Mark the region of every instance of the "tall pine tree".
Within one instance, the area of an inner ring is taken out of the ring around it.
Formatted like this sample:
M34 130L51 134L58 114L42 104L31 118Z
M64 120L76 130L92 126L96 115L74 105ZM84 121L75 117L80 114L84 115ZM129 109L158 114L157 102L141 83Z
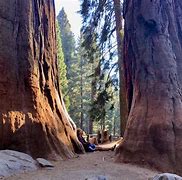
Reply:
M70 102L69 101L69 97L67 93L68 87L67 70L66 65L64 59L64 54L62 49L61 34L60 28L58 22L56 22L57 39L57 49L58 65L59 80L59 84L61 92L62 92L64 101L67 109L69 109Z
M80 85L80 60L77 53L76 46L75 42L74 35L71 30L71 26L69 22L65 11L62 9L57 17L58 21L61 31L62 48L64 53L64 57L67 68L67 72L68 86L66 94L67 95L69 96L69 100L70 104L69 109L69 113L71 117L77 125L78 126L80 126L80 117L81 119L80 108L81 104L80 97L80 90L81 92Z
M64 54L65 62L67 66L67 78L70 79L71 75L71 64L73 59L75 55L75 42L74 35L71 30L71 26L67 17L67 15L63 7L62 9L57 17L58 23L60 27L61 31L61 34L62 46Z

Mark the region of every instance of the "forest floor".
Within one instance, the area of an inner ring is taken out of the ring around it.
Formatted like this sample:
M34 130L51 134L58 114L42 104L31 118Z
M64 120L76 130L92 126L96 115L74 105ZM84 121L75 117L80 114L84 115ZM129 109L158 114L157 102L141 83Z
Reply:
M52 168L45 169L43 168L37 171L31 172L26 172L22 174L13 175L13 176L3 179L10 180L94 180L98 179L98 177L104 176L109 180L147 180L159 173L158 172L149 170L149 169L139 167L134 165L128 164L116 163L114 162L114 158L115 156L113 151L96 151L96 152L79 155L77 158L71 159L64 161L55 161L51 162L53 163L55 167L51 169Z

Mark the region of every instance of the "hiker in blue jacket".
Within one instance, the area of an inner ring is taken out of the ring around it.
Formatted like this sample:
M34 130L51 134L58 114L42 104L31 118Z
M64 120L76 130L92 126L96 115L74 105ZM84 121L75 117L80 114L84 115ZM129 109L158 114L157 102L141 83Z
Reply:
M83 136L83 130L79 129L77 129L77 135L78 139L82 144L86 152L94 152L96 149L96 145L94 144L92 144L86 141Z

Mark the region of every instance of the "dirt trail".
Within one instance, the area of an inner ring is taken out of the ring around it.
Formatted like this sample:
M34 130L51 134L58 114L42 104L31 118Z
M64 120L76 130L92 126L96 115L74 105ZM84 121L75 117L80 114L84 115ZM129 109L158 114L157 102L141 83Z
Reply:
M38 171L15 175L4 179L9 180L83 180L90 179L95 180L95 178L101 175L107 177L107 180L147 180L147 179L152 177L158 173L148 169L142 168L128 164L123 164L115 163L114 160L114 152L112 151L106 151L104 152L100 152L88 153L83 155L79 155L79 157L74 159L72 159L65 161L60 161L54 162L52 163L56 166L52 169L42 169L38 170Z

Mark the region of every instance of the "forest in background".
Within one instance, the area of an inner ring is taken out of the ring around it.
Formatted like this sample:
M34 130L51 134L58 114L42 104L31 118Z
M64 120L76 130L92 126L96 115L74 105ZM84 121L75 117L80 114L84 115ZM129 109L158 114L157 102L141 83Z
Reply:
M74 35L71 30L71 26L64 8L59 13L57 17L57 35L58 57L60 84L60 88L62 91L66 107L71 117L77 126L89 133L97 133L98 130L109 130L110 134L115 135L121 135L120 119L119 78L118 52L117 50L116 25L114 9L114 2L108 2L106 7L105 4L94 3L89 7L89 11L86 12L88 9L86 1L81 2L81 9L79 13L81 13L83 18L83 25L80 31L80 36L76 42ZM120 35L122 39L123 35L121 30ZM91 22L93 18L96 21Z

